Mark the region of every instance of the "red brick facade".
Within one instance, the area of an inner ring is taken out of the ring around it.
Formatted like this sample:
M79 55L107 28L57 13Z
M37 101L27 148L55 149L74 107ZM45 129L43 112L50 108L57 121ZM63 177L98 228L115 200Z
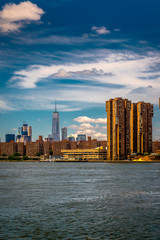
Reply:
M157 150L160 150L160 141L156 140L158 141L153 141L152 144L152 152L155 153L156 153Z
M25 153L25 147L23 142L18 142L17 141L16 146L17 147L16 152L19 153L22 157Z
M51 154L51 150L53 151L53 155L56 156L60 156L62 155L61 150L64 149L74 149L72 150L81 149L93 149L97 147L103 146L106 147L107 143L106 141L98 141L95 139L91 140L91 137L88 137L88 141L80 141L78 145L77 142L67 140L59 141L47 142L43 142L42 136L40 136L38 141L34 142L27 142L25 147L24 144L25 143L18 142L20 143L15 142L5 143L1 143L0 146L0 155L4 154L8 155L6 156L12 155L16 152L20 153L22 156L25 155L30 157L32 156L36 156L37 154L50 156L49 155Z
M16 145L17 144L13 141L9 142L3 142L0 144L1 152L0 150L2 156L4 154L8 156L13 155L17 150Z

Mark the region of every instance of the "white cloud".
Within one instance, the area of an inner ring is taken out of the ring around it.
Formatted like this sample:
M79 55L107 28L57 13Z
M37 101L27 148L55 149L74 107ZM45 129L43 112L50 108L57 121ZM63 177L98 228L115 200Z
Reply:
M105 131L103 126L95 125L95 126L89 123L84 123L80 124L80 126L74 125L72 125L68 127L74 130L75 130L74 136L77 136L79 134L87 134L85 135L90 136L93 138L91 139L106 140L107 138L106 132L106 128L105 127ZM88 118L87 116L86 118Z
M0 99L0 112L9 111L11 111L16 110L14 108L10 106L10 104L5 100Z
M154 69L160 62L159 53L157 52L150 53L145 56L139 55L132 52L125 52L108 51L103 50L103 51L94 52L94 59L91 53L84 52L84 58L88 57L95 60L86 63L86 62L78 64L68 61L66 64L45 66L46 65L33 65L23 70L14 72L14 76L9 80L8 87L25 88L25 92L19 91L20 92L12 97L15 108L18 108L22 109L25 105L25 109L54 109L54 100L72 102L71 106L68 102L66 107L60 107L60 111L76 111L81 110L96 104L104 104L107 99L118 97L128 98L129 99L136 102L140 100L149 101L156 104L159 96L160 88L160 72L157 70L156 74ZM67 79L72 78L72 84L64 81L64 79ZM43 83L43 87L38 86L39 81ZM83 80L81 84L77 79ZM26 103L22 105L20 100ZM153 88L146 88L151 85ZM107 73L113 73L111 74L104 75ZM84 59L80 59L80 63ZM74 53L72 57L74 60Z
M111 33L111 31L110 31L105 27L104 26L100 27L93 26L91 29L93 31L97 33L98 35L107 34Z
M18 36L15 40L14 38L14 43L21 44L25 44L29 45L34 44L38 44L43 45L47 44L64 45L82 45L86 43L90 43L95 44L103 44L120 43L124 43L128 42L128 39L117 39L99 38L94 38L98 36L96 33L92 34L83 34L82 37L76 36L50 35L52 36L40 37L38 38L33 35L34 36L27 36L29 35L23 36ZM100 49L99 50L100 52Z
M33 95L29 93L24 94L20 94L12 95L10 93L9 99L8 101L4 100L3 101L3 105L1 105L1 99L0 102L0 112L3 111L12 111L31 110L42 110L46 111L55 109L55 96L52 91L52 93L51 96L48 96L47 91L42 93L41 92L38 94L33 93ZM56 105L59 112L68 112L79 111L83 109L82 104L70 103L60 103ZM58 98L58 94L56 98L57 100ZM37 119L37 121L40 121L40 119Z
M59 69L58 72L52 75L51 76L51 77L55 77L62 78L71 77L71 74L66 71L63 69Z
M35 4L34 4L29 1L24 1L26 2L20 2L19 4L9 3L11 4L6 4L0 12L0 31L5 32L11 32L19 30L20 28L24 26L24 24L29 24L31 20L32 21L37 21L41 19L42 14L44 14L44 11Z
M68 126L71 128L75 130L79 130L84 131L82 130L90 129L90 130L94 128L91 124L87 123L84 123L79 126L75 125Z
M46 81L47 78L56 77L56 75L59 79L68 78L72 78L91 81L94 82L106 84L118 84L126 86L128 88L123 89L123 91L127 90L129 94L129 92L134 89L138 87L145 87L151 84L153 88L160 88L160 78L156 79L150 79L153 73L147 71L155 64L160 63L159 57L158 53L149 54L145 56L141 56L137 54L131 53L122 52L120 53L108 51L108 52L104 54L103 58L97 60L96 57L92 62L86 63L68 63L60 65L52 65L48 66L42 65L34 65L30 66L26 69L14 72L14 76L10 80L10 84L17 87L24 88L36 88L38 82ZM116 89L112 89L113 91ZM145 77L145 79L142 78Z
M12 128L11 130L13 131L17 131L17 128Z
M98 118L96 119L90 118L86 116L81 116L79 117L74 119L74 121L76 121L80 123L99 123L106 124L107 122L107 118Z

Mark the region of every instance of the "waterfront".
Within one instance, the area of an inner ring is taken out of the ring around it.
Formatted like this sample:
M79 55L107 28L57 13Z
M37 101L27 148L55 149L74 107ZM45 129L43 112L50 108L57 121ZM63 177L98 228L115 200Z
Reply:
M160 233L159 227L160 195L159 179L160 173L160 163L123 164L95 163L16 163L5 162L7 163L0 163L0 193L1 197L0 214L0 239L74 239L80 240L86 239L90 240L95 239L159 239Z

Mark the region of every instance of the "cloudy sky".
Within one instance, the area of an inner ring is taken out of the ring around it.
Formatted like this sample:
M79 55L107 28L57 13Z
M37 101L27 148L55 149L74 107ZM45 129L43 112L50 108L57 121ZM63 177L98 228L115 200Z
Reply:
M160 138L160 112L158 108L158 100L160 93L160 1L156 0L120 0L55 0L49 1L41 0L21 1L15 0L11 1L1 0L0 5L0 123L0 136L3 142L5 133L17 133L17 128L22 125L24 121L33 127L33 136L35 140L40 134L45 137L51 133L51 120L54 107L54 101L57 100L60 114L60 126L68 126L68 134L85 133L99 139L106 139L106 122L105 101L110 98L121 97L137 102L142 100L153 103L155 112L153 121L154 133L154 139Z

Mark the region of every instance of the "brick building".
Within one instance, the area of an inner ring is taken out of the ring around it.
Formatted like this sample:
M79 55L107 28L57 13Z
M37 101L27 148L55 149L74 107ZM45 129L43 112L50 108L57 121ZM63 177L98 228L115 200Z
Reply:
M108 140L107 144L108 160L117 159L124 159L127 154L129 154L130 150L130 116L131 102L126 99L118 98L114 98L116 99L111 99L106 102L107 122L107 134Z
M148 152L151 153L152 151L152 127L153 109L153 105L149 103L142 102L138 102L137 105L137 152L140 153Z
M97 147L101 147L101 146L105 148L107 148L107 141L97 141Z
M0 143L1 152L0 150L2 156L4 154L8 156L9 156L14 154L17 150L16 143L13 141L9 142L4 142Z
M43 154L49 156L52 149L52 145L51 142L43 142Z
M76 150L77 149L94 149L101 146L106 147L106 141L98 141L95 139L91 140L91 137L88 137L88 141L80 141L78 145L77 146L77 142L73 141L65 140L62 141L44 142L42 136L39 136L39 139L35 142L26 142L26 146L23 142L20 142L0 143L0 155L4 154L8 155L6 156L12 155L16 152L22 155L27 155L25 156L32 157L37 155L45 155L49 156L51 153L51 149L53 152L53 156L61 156L62 154L61 150L64 149Z
M107 156L108 160L125 159L128 154L132 153L142 153L147 152L152 153L152 128L153 108L153 104L143 102L133 103L127 99L115 98L116 99L111 99L106 102L107 122L107 136L108 140L107 145Z
M79 149L89 149L96 148L98 146L97 139L95 139L91 140L91 137L88 137L88 141L79 141L78 146Z
M39 136L39 139L35 142L27 142L26 145L26 156L36 156L38 154L43 155L44 153L43 145L44 143L42 137L43 136Z
M77 149L78 145L77 147L77 142L73 141L69 141L70 147L70 149Z
M25 147L23 142L17 142L16 145L16 152L20 154L21 156L25 155Z
M152 144L152 152L155 153L156 153L157 150L160 150L160 141L156 140L157 141L153 141Z

